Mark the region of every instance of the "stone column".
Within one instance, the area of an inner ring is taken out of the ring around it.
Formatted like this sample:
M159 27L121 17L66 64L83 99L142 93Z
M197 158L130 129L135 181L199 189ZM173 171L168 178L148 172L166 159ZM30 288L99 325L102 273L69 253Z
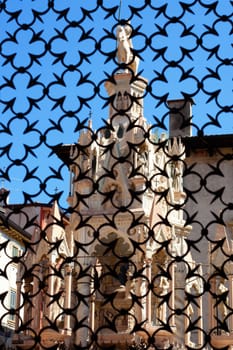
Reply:
M201 294L198 298L198 314L199 320L197 326L201 329L198 329L198 347L202 347L203 345L203 314L203 297Z
M40 299L39 282L39 278L40 268L38 267L34 270L33 285L33 300L32 317L32 321L31 328L37 332L39 328L40 310L41 305L40 304Z
M143 270L143 276L141 277L140 278L138 282L139 284L139 294L141 298L142 306L140 309L140 317L141 321L147 321L148 323L148 314L147 310L148 306L148 285L149 281L147 280L148 276L148 269L147 260L143 260L143 265L141 266Z
M72 270L71 266L67 265L65 267L65 296L64 307L66 310L70 309L71 305L72 287ZM70 322L70 315L66 313L65 316L64 323L64 327L65 331L69 331L71 329Z
M213 297L211 293L209 291L209 303L208 307L209 311L209 330L211 330L216 327L216 318L215 320L216 314L216 308L214 308L214 304L216 303L216 300L213 300ZM216 277L213 277L210 282L211 286L211 289L212 293L216 293Z
M19 269L19 265L18 267L17 275L16 286L16 309L17 311L15 317L15 330L18 330L19 326L19 315L21 308L20 310L20 305L21 293L22 281L20 277Z
M52 302L54 294L54 283L55 281L54 276L54 272L50 266L49 269L48 288L49 300L50 298L49 302ZM53 303L49 306L48 315L49 318L52 322L53 314L53 309L54 305Z
M160 295L161 299L160 301L162 301L163 296L165 296L168 292L170 288L170 283L169 283L167 278L163 276L161 276L160 279L159 287L160 291ZM167 321L167 303L163 303L159 308L159 317L162 322L166 323ZM167 265L166 268L167 270Z
M147 298L146 294L147 290L146 285L146 280L145 278L141 278L139 281L140 291L139 295L142 297L142 305L140 315L141 313L141 321L145 321L147 318Z
M78 346L81 342L81 346L86 346L88 339L89 332L88 328L89 324L90 308L89 304L90 292L90 278L91 277L87 276L82 278L82 281L78 282L77 288L80 295L83 300L82 302L80 299L80 303L78 307L77 314L77 318L78 322L82 320L82 324L83 326L78 329L76 333L76 343Z
M148 290L147 296L146 299L147 299L146 304L146 310L147 322L150 323L151 323L151 292L152 294L151 290ZM151 263L152 263L151 259L147 259L146 262L147 269L146 272L147 279L149 284L151 283Z
M142 307L140 307L136 302L135 304L135 316L138 322L141 322L142 320ZM136 296L140 296L142 295L141 291L141 287L140 289L142 283L141 279L136 279L135 284L135 294Z
M189 338L185 332L185 327L187 319L187 314L191 318L192 311L191 304L187 305L187 302L185 298L185 294L186 272L186 264L182 261L176 263L175 268L175 278L174 285L175 289L173 290L175 301L175 315L173 311L173 325L175 325L175 333L176 337L175 337L178 347L183 347L185 342L189 343ZM185 311L182 311L185 305L187 306ZM174 276L173 279L174 281Z
M93 332L94 332L95 328L95 310L96 294L94 281L95 277L95 273L98 273L96 269L95 271L96 266L94 267L92 267L91 275L90 290L90 306L91 304L90 311L90 327ZM96 264L97 266L97 261Z
M172 264L170 266L170 273L171 277L170 288L171 296L170 309L170 313L173 314L171 318L171 326L174 327L175 325L175 265L173 261Z
M24 324L30 320L32 320L31 321L27 328L24 332L25 334L29 334L31 333L30 329L32 326L33 319L32 321L33 315L33 306L31 305L31 301L33 304L34 297L32 301L33 285L30 281L32 281L27 279L24 282L24 286L23 286L25 294L25 296L23 302L24 303L23 310L23 322Z
M95 328L95 296L94 293L91 297L91 305L90 320L90 327L93 332L94 332Z
M229 276L228 274L229 284L229 294L228 299L229 297L229 304L231 311L229 312L233 312L233 276L231 273ZM232 313L229 317L229 329L230 333L233 333L233 315Z
M191 336L190 332L185 332L184 339L185 337L184 341L184 344L188 346L190 346L190 336ZM184 329L186 330L189 324L188 313L187 314L187 309L185 310L184 323Z

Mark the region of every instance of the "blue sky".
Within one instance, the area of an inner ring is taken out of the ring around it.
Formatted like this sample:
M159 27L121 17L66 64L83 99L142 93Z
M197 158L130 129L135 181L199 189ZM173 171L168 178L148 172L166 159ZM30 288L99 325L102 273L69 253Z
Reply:
M2 170L1 184L11 190L11 202L23 202L22 190L31 195L33 200L46 202L51 199L45 192L39 196L41 183L59 169L64 180L51 178L46 181L48 194L54 193L55 189L63 190L62 203L64 203L68 192L67 171L55 156L50 156L50 147L58 143L71 143L76 141L78 136L75 130L78 118L82 120L88 117L91 109L94 129L102 127L102 118L107 119L108 109L103 107L106 94L102 80L106 79L106 73L111 74L116 65L113 59L106 61L109 53L115 50L116 44L114 36L110 37L108 31L114 35L120 8L115 9L115 14L111 16L103 8L113 9L120 4L115 0L102 1L103 7L95 11L96 1L88 1L54 0L54 11L48 10L48 0L8 0L0 2L7 8L0 13L1 23L0 33L1 45L0 63L1 67L0 83L1 87L0 109L1 113L0 130L1 136L0 149ZM232 18L233 8L230 0L218 1L213 11L210 6L215 1L205 0L188 0L178 1L150 0L151 6L144 7L145 0L121 0L120 19L129 19L133 10L135 14L131 20L131 24L137 31L133 39L133 45L141 57L139 70L151 85L151 92L145 96L145 118L153 125L155 116L168 122L168 111L164 103L160 104L161 98L174 99L182 97L182 92L194 95L193 122L200 128L204 126L204 134L233 133L232 102ZM220 126L206 125L211 119L217 120ZM34 174L34 179L25 178L28 171ZM166 62L179 62L175 67L168 66ZM77 67L72 71L64 68L72 65ZM79 24L84 12L89 15ZM100 94L95 93L95 86L99 86ZM33 11L38 15L33 24ZM13 20L9 13L17 13ZM3 152L8 145L8 154ZM150 37L150 42L146 41L146 37ZM98 44L99 50L95 49ZM84 99L86 103L82 106Z

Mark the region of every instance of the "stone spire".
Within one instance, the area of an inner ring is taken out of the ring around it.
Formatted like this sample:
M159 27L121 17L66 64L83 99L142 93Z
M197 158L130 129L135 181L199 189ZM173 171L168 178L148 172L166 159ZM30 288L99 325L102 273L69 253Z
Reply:
M116 34L117 42L117 58L120 67L116 74L114 74L113 78L105 83L105 87L109 96L110 103L109 114L109 119L118 119L117 123L125 124L119 120L119 116L123 120L126 116L133 120L143 117L143 97L147 84L147 80L141 76L137 76L138 65L139 63L139 58L134 55L131 37L132 31L132 27L128 24L118 26Z

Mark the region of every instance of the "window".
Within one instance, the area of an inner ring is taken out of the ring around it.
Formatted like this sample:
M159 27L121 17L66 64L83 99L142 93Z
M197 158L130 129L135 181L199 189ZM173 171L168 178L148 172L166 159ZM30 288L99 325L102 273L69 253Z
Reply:
M93 155L92 162L92 176L95 176L96 174L97 159L95 152Z
M18 257L19 255L19 248L15 246L13 246L12 249L12 257Z
M13 310L16 308L16 291L14 290L10 290L10 309ZM15 316L14 314L10 314L9 317L10 320L13 321L15 320Z
M124 134L124 128L122 124L120 124L117 132L117 136L118 138L122 138Z

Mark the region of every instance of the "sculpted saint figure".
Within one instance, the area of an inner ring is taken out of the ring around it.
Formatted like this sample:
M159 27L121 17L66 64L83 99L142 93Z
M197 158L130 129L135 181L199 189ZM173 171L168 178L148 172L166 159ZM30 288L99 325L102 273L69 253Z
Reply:
M128 64L128 67L136 74L138 69L139 59L139 58L133 55L132 48L133 48L131 39L130 38L131 32L132 34L132 29L129 24L124 26L120 25L117 28L117 34L116 32L117 40L117 59L119 63L123 63Z
M229 299L227 296L225 299L226 300L222 300L219 305L220 314L222 322L227 316L228 310L227 311L227 306L226 304L228 303ZM221 279L218 285L217 292L220 297L225 293L228 292L228 288L225 286L224 281L225 280Z
M159 286L159 292L160 296L163 296L167 294L170 286L169 282L167 278L163 276L161 276ZM157 318L161 321L165 323L166 323L166 319L167 307L166 303L164 303L158 307L157 314Z

